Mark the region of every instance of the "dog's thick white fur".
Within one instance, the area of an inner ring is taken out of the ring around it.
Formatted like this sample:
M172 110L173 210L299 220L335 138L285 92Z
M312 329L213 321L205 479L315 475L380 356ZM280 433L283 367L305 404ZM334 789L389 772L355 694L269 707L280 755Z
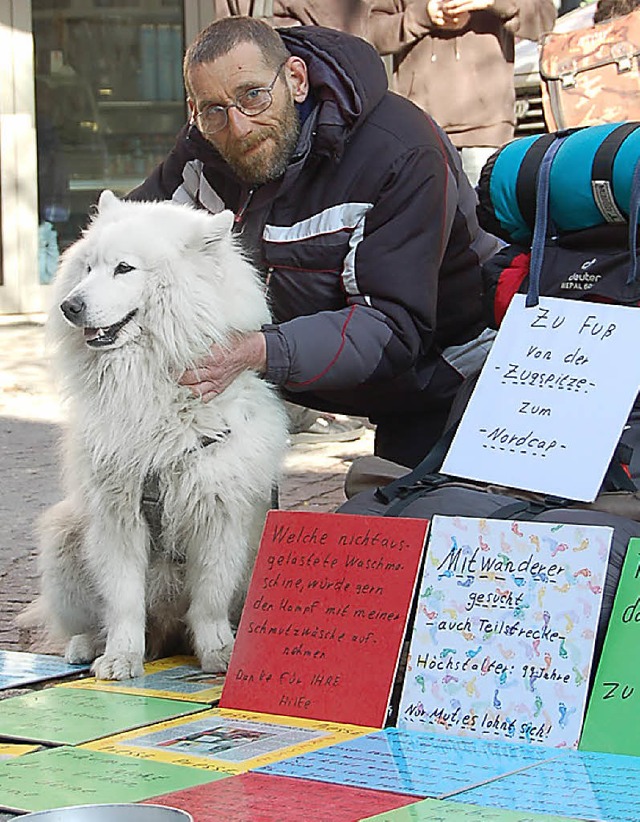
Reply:
M211 214L172 203L123 202L106 190L85 234L64 255L53 287L54 303L48 321L48 334L68 414L64 446L66 498L44 514L41 531L41 595L33 610L67 640L66 657L70 662L92 661L94 674L101 679L123 679L142 674L146 643L147 656L162 653L166 638L182 629L205 671L225 671L234 641L231 623L239 614L286 443L287 425L284 409L274 390L253 371L245 371L224 391L206 404L178 384L178 376L207 352L212 342L232 346L234 333L258 329L269 317L263 286L231 235L232 213ZM163 509L161 549L153 545L141 507L142 484L151 473L158 477Z

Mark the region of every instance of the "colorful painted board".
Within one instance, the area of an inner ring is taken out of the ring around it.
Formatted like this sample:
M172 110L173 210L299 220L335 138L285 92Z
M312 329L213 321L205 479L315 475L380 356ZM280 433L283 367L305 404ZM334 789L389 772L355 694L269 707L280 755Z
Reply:
M184 700L210 703L217 702L221 696L225 674L207 673L203 672L195 657L178 656L146 663L143 676L121 681L97 680L93 677L63 683L60 687L75 687Z
M303 818L305 822L327 822L330 815L331 822L352 822L367 816L415 802L415 798L386 792L332 785L326 783L286 778L252 772L229 777L223 780L151 799L150 803L166 805L184 810L191 814L195 822L212 822L212 809L215 808L216 818L228 822L299 822ZM303 797L303 812L301 812L301 797Z
M387 718L387 710L423 549L428 522L424 520L300 512L269 511L220 703L221 707L382 728Z
M596 820L604 822L635 822L640 819L640 759L636 757L566 751L557 758L516 774L491 782L455 796L455 802L467 802L477 805L532 812L572 816L585 820Z
M542 745L577 747L582 722L612 529L600 527L437 516L432 522L397 724L403 728Z
M65 662L63 658L58 656L5 650L0 650L0 690L19 687L53 679L72 676L89 670L90 665L71 665Z
M581 822L577 818L573 817L532 814L527 812L503 810L432 799L426 799L419 802L394 810L386 812L360 820L360 822Z
M12 739L62 745L76 745L129 729L143 726L160 721L197 712L210 707L205 704L125 694L67 688L49 688L0 701L0 737Z
M640 659L637 650L640 645L640 539L631 539L621 574L604 644L589 703L579 747L585 751L595 751L640 756L640 735L638 731L638 719L640 715Z
M223 777L219 774L162 763L115 756L73 747L61 747L41 751L8 761L0 762L0 807L18 811L35 811L75 805L102 803L136 802L169 792L191 787Z
M533 766L558 753L529 746L481 740L474 740L388 728L378 732L261 768L260 772L320 781L423 797L444 797L478 784L521 769Z
M281 759L337 743L373 731L363 727L221 709L213 709L184 719L165 722L97 741L88 745L90 749L156 760L164 762L229 773L241 773Z
M542 297L537 306L525 309L525 295L514 295L441 469L447 474L589 502L596 497L640 385L640 358L635 358L630 369L613 369L610 363L623 362L637 337L637 316L633 307Z

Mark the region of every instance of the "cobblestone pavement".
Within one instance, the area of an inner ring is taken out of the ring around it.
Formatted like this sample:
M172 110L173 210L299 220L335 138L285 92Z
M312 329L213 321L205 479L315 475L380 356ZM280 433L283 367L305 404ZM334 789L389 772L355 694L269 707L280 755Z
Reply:
M45 353L43 328L40 322L10 323L0 323L0 461L2 481L0 487L0 649L52 651L42 639L16 627L14 617L35 596L37 589L34 525L41 512L60 498L58 446L59 426L63 413L50 380ZM286 457L284 478L280 490L280 507L286 510L334 511L344 500L343 487L344 477L352 459L373 451L373 431L369 429L361 439L350 443L298 444L291 447Z

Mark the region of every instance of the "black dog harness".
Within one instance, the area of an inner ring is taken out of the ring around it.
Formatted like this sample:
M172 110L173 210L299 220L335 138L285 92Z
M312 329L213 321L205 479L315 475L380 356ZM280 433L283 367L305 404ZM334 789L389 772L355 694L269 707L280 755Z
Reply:
M141 498L141 511L149 530L151 545L151 552L158 554L163 552L162 528L163 502L160 487L160 473L156 471L149 471L144 480ZM197 446L188 450L186 454L193 453L200 448L204 448L227 441L232 429L226 428L214 433L211 437L202 435ZM184 562L186 558L182 557L179 561Z

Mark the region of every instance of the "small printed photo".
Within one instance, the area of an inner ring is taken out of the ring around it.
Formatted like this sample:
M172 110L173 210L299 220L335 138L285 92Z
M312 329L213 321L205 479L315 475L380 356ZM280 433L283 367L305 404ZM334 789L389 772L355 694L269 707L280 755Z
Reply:
M244 728L231 728L222 725L158 743L158 747L167 748L189 754L211 756L236 748L272 737L274 734Z

